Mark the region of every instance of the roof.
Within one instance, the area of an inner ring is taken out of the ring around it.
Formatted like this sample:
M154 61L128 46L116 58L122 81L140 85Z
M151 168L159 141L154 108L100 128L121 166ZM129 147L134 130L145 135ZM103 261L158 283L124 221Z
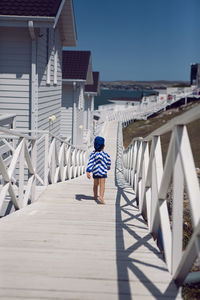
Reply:
M88 84L93 83L93 78L92 80L88 80L88 74L91 73L90 75L92 78L91 59L91 52L89 51L63 51L62 68L62 77L65 81L65 79L72 80L86 80Z
M6 15L13 16L11 15L20 16L39 16L50 17L54 17L56 16L62 0L1 0L0 3L0 15Z
M113 101L129 101L140 102L141 100L141 98L131 97L118 97L116 98L111 98L108 100Z
M76 46L76 42L77 36L73 4L73 0L10 0L0 0L0 19L15 23L20 21L20 27L27 26L27 20L31 20L34 21L34 27L39 27L42 25L38 22L41 20L45 21L47 26L55 28L58 25L60 32L62 46Z
M94 83L90 85L85 85L85 92L89 92L98 93L99 91L99 72L93 72L93 79Z

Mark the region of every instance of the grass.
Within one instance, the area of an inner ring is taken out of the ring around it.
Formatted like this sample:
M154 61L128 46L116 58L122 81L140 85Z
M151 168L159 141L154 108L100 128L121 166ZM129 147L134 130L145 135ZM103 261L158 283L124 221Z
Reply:
M177 116L178 116L195 106L199 104L199 101L193 101L191 103L170 109L146 120L135 121L131 124L123 129L124 146L126 149L131 142L133 138L140 137L144 137L148 136L151 132L155 130ZM190 141L195 164L195 168L200 168L200 119L187 125L187 128ZM186 247L191 237L193 231L191 218L190 207L187 195L186 188L184 192L183 207L184 207L183 214L183 250ZM193 299L192 300L200 299L200 284L183 284L182 295L185 300ZM163 159L163 164L165 161L167 152L171 134L170 132L161 136L161 140ZM172 187L170 187L167 198L168 208L171 222L172 220L172 214L171 216L172 208L173 194ZM199 270L198 264L194 264L191 271L195 271ZM200 173L199 176L199 182L200 180Z
M153 131L166 123L177 116L178 116L200 103L199 101L195 101L186 105L182 105L179 107L170 109L155 116L146 120L141 120L137 121L137 120L125 128L124 127L123 131L124 146L126 149L131 142L133 138L138 137L145 137L149 135ZM191 123L187 127L190 140L196 168L197 167L200 168L200 137L200 123L200 119L196 121ZM163 153L163 158L165 162L166 155L167 151L171 134L170 132L161 136L162 149Z

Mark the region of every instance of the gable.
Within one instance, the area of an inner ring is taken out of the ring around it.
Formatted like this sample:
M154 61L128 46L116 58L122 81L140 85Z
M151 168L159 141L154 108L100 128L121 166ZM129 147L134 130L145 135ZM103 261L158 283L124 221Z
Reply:
M85 87L85 92L92 93L99 93L99 72L93 72L93 84L87 84Z
M1 21L0 26L7 26L12 27L16 26L27 27L27 21L34 21L34 27L45 27L54 28L58 25L61 36L62 46L76 46L76 30L72 0L0 0L0 19Z
M91 59L91 52L89 51L63 51L63 61L62 65L63 67L62 71L64 80L68 79L69 80L82 80L93 83L93 79L91 78L92 74Z

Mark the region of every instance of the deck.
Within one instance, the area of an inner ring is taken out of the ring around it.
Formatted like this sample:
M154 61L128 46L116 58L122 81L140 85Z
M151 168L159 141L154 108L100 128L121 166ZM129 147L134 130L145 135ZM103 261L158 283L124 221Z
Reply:
M136 299L182 299L169 274L156 245L148 230L146 225L136 206L134 191L118 177L115 176L116 143L117 123L113 121L106 130L106 151L111 154L112 168L106 183L105 201L107 205L100 205L92 199L92 180L88 180L85 175L67 182L51 185L41 194L39 201L0 220L0 299L85 299L90 300L103 299L118 299L123 300Z

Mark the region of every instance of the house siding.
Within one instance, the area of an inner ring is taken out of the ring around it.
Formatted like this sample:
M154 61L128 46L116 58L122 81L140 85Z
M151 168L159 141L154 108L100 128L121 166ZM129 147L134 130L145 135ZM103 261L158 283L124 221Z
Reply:
M37 57L38 63L37 62L38 68L38 130L49 130L49 116L56 115L56 120L51 127L51 131L56 135L60 135L60 130L61 108L62 86L62 70L61 66L62 62L62 50L60 38L58 30L55 31L55 39L53 30L49 30L49 50L50 72L50 84L47 84L47 66L46 68L47 60L47 34L48 34L46 29L42 29L40 32L40 36L41 36L38 40L38 53ZM58 54L57 67L57 84L54 84L54 39L57 45Z
M77 131L76 135L77 135L76 143L78 146L82 146L83 140L84 122L84 87L82 84L77 90L79 91L78 104L76 119L76 123L77 125L76 129Z
M85 94L85 101L84 116L84 129L90 129L89 122L90 124L90 117L91 105L90 96L86 96Z
M31 42L27 28L0 28L0 97L0 113L12 113L16 114L16 127L24 130L26 129L30 129L29 100L30 94L30 82L31 60Z
M58 29L54 32L49 29L49 41L48 54L50 66L50 84L47 84L47 36L48 32L47 29L40 29L40 37L38 38L37 59L38 85L38 130L50 130L54 134L58 136L62 133L60 131L61 111L62 85L62 48ZM37 166L39 175L43 178L44 174L44 140L38 144L38 149ZM57 84L54 84L54 48L55 42L57 49L58 53L57 66ZM51 125L49 122L49 116L56 115L56 120Z
M72 136L72 132L73 116L73 102L74 96L73 89L72 85L64 84L63 85L62 94L62 98L61 117L61 137L62 135L65 139L66 137L68 138Z

